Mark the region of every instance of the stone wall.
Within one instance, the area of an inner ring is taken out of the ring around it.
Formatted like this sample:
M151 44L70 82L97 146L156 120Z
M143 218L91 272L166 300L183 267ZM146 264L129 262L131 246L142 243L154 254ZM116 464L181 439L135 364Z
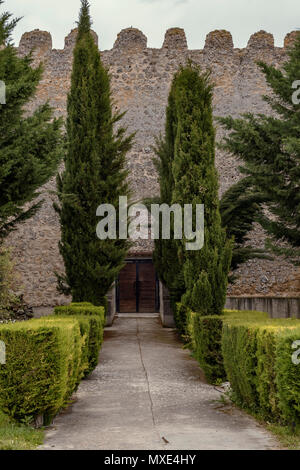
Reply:
M161 49L147 48L147 39L141 31L131 28L120 32L112 49L101 53L103 61L110 70L115 111L127 111L122 123L128 128L128 132L136 132L135 144L128 157L127 165L130 171L130 180L136 199L158 194L159 188L156 173L152 162L154 137L163 131L168 93L173 76L180 65L191 59L205 69L210 67L215 84L214 103L214 115L238 115L244 112L269 112L267 105L261 97L267 90L266 83L256 64L258 59L280 66L286 59L286 48L292 43L295 33L288 34L283 48L274 47L274 39L271 34L261 31L252 35L245 49L235 49L231 34L225 30L208 33L203 50L189 50L184 30L177 28L168 30ZM10 236L8 243L13 247L19 279L15 289L24 291L27 302L36 307L65 303L67 299L57 293L54 271L62 272L63 264L58 251L58 243L60 236L57 217L52 207L52 196L46 192L56 187L54 179L45 186L45 202L39 213ZM43 60L45 72L35 99L29 106L29 112L48 99L55 110L55 116L66 116L66 103L70 82L72 63L72 53L76 37L76 29L66 37L64 50L52 49L51 35L47 32L36 30L23 35L18 49L21 56L33 49L35 65ZM288 294L287 280L296 270L282 258L271 261L249 261L238 270L239 278L235 285L229 288L229 295L275 295ZM220 177L220 194L239 179L238 162L230 155L217 151L217 165ZM257 246L263 246L264 234L257 228L253 231L252 238ZM138 244L132 251L151 253L152 245L144 242ZM222 138L223 130L218 128L218 138Z

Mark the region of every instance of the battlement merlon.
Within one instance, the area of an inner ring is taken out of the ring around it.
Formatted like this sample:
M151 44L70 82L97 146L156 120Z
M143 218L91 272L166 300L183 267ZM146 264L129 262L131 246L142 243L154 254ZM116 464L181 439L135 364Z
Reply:
M292 46L296 39L299 35L299 31L293 31L289 33L285 36L284 43L284 47L285 49L289 49Z
M172 29L168 29L165 35L163 46L163 49L176 50L187 50L188 46L186 36L184 29L180 28L170 28Z
M52 37L50 33L36 29L23 34L18 47L20 55L25 55L32 51L35 57L41 57L45 56L52 51ZM128 28L121 31L118 35L112 50L132 54L141 52L147 49L147 38L140 29L132 28ZM234 50L234 43L231 33L225 30L217 30L209 33L206 37L204 51L220 51L229 52ZM183 51L188 50L188 46L185 31L181 28L172 28L167 30L161 50L176 50ZM274 49L274 36L266 31L260 31L255 33L251 36L245 49L250 50L267 49L271 50ZM64 50L70 52L74 48L76 41L77 29L73 29L65 39L65 43ZM283 49L290 48L300 31L292 31L285 36ZM96 43L98 46L98 37L96 33L92 31Z
M214 31L209 33L206 37L205 45L204 47L204 51L218 51L223 50L227 52L232 51L233 51L234 47L233 39L231 33L225 30L216 30Z
M137 52L141 52L147 48L147 37L139 30L135 28L128 28L122 30L118 35L113 47L114 50L118 50L124 52L132 53Z
M275 45L274 38L273 34L268 33L265 31L261 30L261 31L254 33L250 38L247 45L247 49L274 49Z
M52 51L52 35L48 32L39 30L39 29L32 30L34 31L24 33L21 38L19 45L18 51L21 56L25 56L31 52L33 52L34 56L44 56Z
M71 31L68 36L65 37L65 41L64 50L73 50L75 46L78 30L76 27L75 29L71 30ZM98 47L99 43L98 35L92 29L91 33L94 38L95 43Z

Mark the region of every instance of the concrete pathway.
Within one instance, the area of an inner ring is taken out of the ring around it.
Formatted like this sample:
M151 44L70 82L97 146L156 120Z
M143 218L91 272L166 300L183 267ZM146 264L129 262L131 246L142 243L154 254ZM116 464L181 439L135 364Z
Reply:
M225 405L220 402L221 393L215 388L206 384L201 371L196 361L192 359L188 350L184 350L174 331L162 328L158 318L119 318L115 320L114 326L105 332L105 340L100 359L100 364L90 378L82 382L76 396L76 402L65 412L57 417L52 427L47 431L46 440L42 449L65 450L73 449L134 450L157 450L266 449L277 449L277 443L264 429L244 413L229 405Z

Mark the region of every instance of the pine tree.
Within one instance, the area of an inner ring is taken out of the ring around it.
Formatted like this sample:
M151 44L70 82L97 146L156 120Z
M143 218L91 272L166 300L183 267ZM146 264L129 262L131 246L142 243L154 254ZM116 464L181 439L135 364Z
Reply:
M300 33L289 53L289 59L281 70L259 61L258 65L264 75L272 93L264 98L274 112L273 116L246 114L237 120L230 117L218 119L227 130L231 131L229 136L225 139L223 147L242 160L241 171L250 180L253 193L258 193L268 209L260 218L260 222L270 236L274 251L294 256L296 261L300 254L300 129L300 104L297 99L294 103L292 98L295 91L292 85L300 79ZM275 247L274 242L284 242L281 248ZM286 248L287 243L291 248Z
M226 238L226 231L222 229L219 209L218 190L218 179L215 164L215 131L213 126L212 107L212 87L209 73L201 73L197 66L190 64L180 70L176 79L175 103L178 122L176 135L173 166L174 187L172 202L182 204L192 204L194 215L198 204L205 204L205 223L204 246L200 251L186 251L184 247L186 240L178 241L178 255L183 261L183 271L186 291L182 298L183 304L201 315L221 314L225 304L227 283L231 260L232 242Z
M59 277L59 289L66 294L71 294L74 302L89 301L96 305L104 305L106 295L124 264L128 247L127 240L99 240L96 235L96 209L101 204L112 204L117 210L119 206L119 197L128 195L127 174L125 167L126 152L131 148L132 136L125 137L125 129L121 128L114 133L114 125L121 119L122 115L113 116L111 99L109 74L102 64L99 51L91 34L91 20L89 10L89 2L82 0L78 29L78 35L74 53L71 89L68 98L68 111L67 126L68 148L65 159L65 170L62 176L58 178L58 190L60 202L59 210L62 234L60 250L64 260L66 275Z
M52 111L48 104L44 104L29 116L25 115L24 107L34 95L42 75L42 65L35 69L31 67L32 61L30 55L24 58L19 58L11 42L11 34L19 19L12 19L10 13L6 12L0 15L0 80L6 84L6 104L0 104L0 238L4 238L16 225L32 216L40 206L41 202L35 204L34 200L38 195L36 191L55 173L59 161L62 157L62 139L61 130L62 122L52 118ZM26 210L22 207L27 203Z
M253 247L250 243L249 234L254 227L254 223L258 221L262 214L262 205L263 199L261 194L252 192L251 178L243 178L237 183L229 188L223 195L220 201L220 210L222 222L222 226L226 229L227 237L234 239L234 246L232 256L231 271L233 271L240 265L251 259L257 258L264 259L272 259L272 257L266 253L266 250ZM229 277L232 283L236 278L234 274Z

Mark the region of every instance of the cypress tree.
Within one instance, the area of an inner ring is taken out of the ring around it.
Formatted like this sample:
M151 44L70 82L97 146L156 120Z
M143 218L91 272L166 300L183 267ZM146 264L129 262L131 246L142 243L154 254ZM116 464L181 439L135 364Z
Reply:
M176 77L175 75L170 91L166 113L165 135L157 140L157 144L155 149L157 157L154 161L159 176L160 192L159 204L166 204L171 206L172 202L174 186L174 180L172 170L172 166L174 158L174 151L177 128L177 117L175 103ZM177 254L178 250L177 244L173 237L173 231L171 227L171 240L165 240L161 239L155 241L155 248L153 258L156 270L160 279L168 288L173 309L175 308L175 303L179 302L184 291L184 283L183 274ZM163 222L161 217L160 222Z
M11 34L19 19L13 19L10 13L5 12L0 15L0 80L6 84L6 104L0 104L0 238L4 238L16 225L32 216L40 206L42 202L37 203L33 201L38 195L36 191L55 173L59 161L62 157L62 136L61 131L62 121L53 119L51 109L47 103L41 106L31 115L25 115L24 107L33 98L44 71L41 65L35 69L31 68L32 60L30 55L23 58L18 57L11 41Z
M78 302L88 301L96 305L104 305L106 294L123 266L128 247L127 240L99 240L96 235L96 209L101 204L112 204L117 210L119 206L119 197L128 195L127 174L125 167L126 152L131 148L132 136L125 137L125 129L121 128L114 132L114 125L121 119L122 115L113 116L111 99L109 74L102 64L99 51L91 34L91 20L89 10L89 2L82 0L78 29L78 36L74 51L74 55L71 88L68 98L68 110L67 127L68 147L65 159L65 170L62 176L58 178L58 188L60 207L56 207L59 212L62 232L60 250L64 260L66 276L59 276L59 291L72 295L73 301Z
M175 103L178 122L176 135L173 166L174 187L172 202L182 204L192 204L194 215L198 204L205 204L205 222L204 247L197 251L185 251L185 244L186 240L178 241L178 254L183 261L183 271L186 291L182 298L183 304L201 315L221 314L225 304L227 283L231 260L232 248L232 242L226 238L226 233L221 224L218 194L218 179L215 164L215 131L213 126L212 105L212 87L209 73L201 73L198 67L192 64L188 64L179 71L176 81Z
M300 250L300 194L299 190L300 180L300 110L299 93L292 87L300 78L300 32L294 45L289 51L289 58L281 70L261 62L257 63L273 93L263 97L270 106L274 116L244 114L240 119L233 119L232 117L218 118L222 125L230 131L230 135L224 140L223 147L236 156L242 161L241 171L251 182L252 193L258 193L268 209L260 218L260 222L270 236L270 245L276 253L294 256L295 261L299 260ZM284 243L278 248L278 241ZM291 99L296 92L296 100Z
M220 201L220 209L222 225L226 230L228 239L234 238L235 242L232 257L231 270L235 270L239 265L252 258L270 259L265 250L254 248L249 245L248 233L252 230L254 223L261 214L261 205L262 199L260 194L251 192L251 184L247 178L225 192ZM171 169L173 164L178 121L176 112L175 97L177 73L173 80L168 100L168 105L166 111L165 135L157 139L155 148L156 156L154 162L158 173L160 186L160 197L146 200L146 204L172 204L174 185L174 178ZM169 240L155 240L155 250L153 256L156 270L160 279L167 287L169 291L173 308L175 303L180 301L185 289L182 267L178 257L178 245L172 238ZM230 278L231 283L235 278L233 274Z

